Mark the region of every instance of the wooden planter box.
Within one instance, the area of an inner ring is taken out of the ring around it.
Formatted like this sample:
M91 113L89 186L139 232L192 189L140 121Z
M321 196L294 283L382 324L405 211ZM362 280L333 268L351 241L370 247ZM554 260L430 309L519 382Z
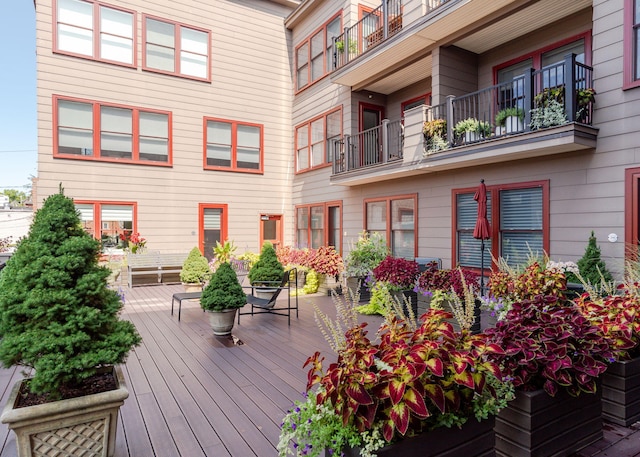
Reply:
M479 422L474 418L469 419L461 428L440 428L419 435L384 447L376 452L377 457L461 457L495 457L494 444L495 438L493 429L496 418L492 418ZM344 457L359 457L359 449L348 449L344 451ZM327 451L324 456L328 456Z
M639 420L640 420L640 356L630 361L617 362L609 366L609 367L602 377L602 401L603 415L604 419L610 422L627 427Z
M115 390L33 406L14 409L22 380L15 384L1 417L1 421L16 433L16 440L19 457L46 456L79 456L110 457L114 455L118 412L128 395L122 372L119 367L114 367L114 373L119 387Z
M508 406L497 415L495 427L496 438L495 447L497 456L512 457L553 457L568 456L602 438L602 406L600 388L596 394L582 394L576 398L561 390L555 397L551 397L543 390L528 392L517 391L515 400L511 401Z

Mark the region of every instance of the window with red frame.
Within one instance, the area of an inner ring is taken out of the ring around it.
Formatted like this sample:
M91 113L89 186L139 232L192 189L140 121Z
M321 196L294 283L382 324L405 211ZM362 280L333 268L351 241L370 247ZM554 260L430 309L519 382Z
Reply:
M341 16L337 15L297 46L296 51L296 90L301 90L329 73L333 69L332 55L333 39L341 34Z
M401 103L401 115L404 119L405 112L410 109L420 106L425 105L429 105L431 102L431 93L427 93L411 99L405 101Z
M301 248L317 248L321 246L332 246L340 253L342 248L341 233L342 206L340 202L328 202L313 204L296 206L296 247Z
M199 247L204 256L209 260L213 260L214 254L213 250L216 246L216 242L223 243L227 240L227 227L228 205L224 204L215 204L201 203L199 206Z
M209 81L210 77L209 65L210 59L210 32L205 30L172 22L172 21L144 16L144 47L143 51L144 61L143 69L184 77Z
M331 163L333 159L334 140L338 139L341 135L342 115L341 107L337 109L322 115L296 128L296 171L302 171L322 166Z
M135 66L135 39L136 33L134 12L89 0L56 0L55 5L54 51L112 63Z
M126 240L137 231L136 226L137 205L133 202L98 202L75 200L75 206L80 215L81 222L85 230L97 239L101 241L103 248L128 248Z
M549 226L548 205L548 182L537 182L535 183L498 186L487 186L487 212L491 230L491 240L485 240L484 266L491 265L492 257L504 257L510 266L525 265L531 252L541 255L549 250L548 230ZM481 268L481 240L472 237L477 217L477 203L474 199L475 189L454 190L455 259L455 263L464 267Z
M171 113L124 106L59 97L54 97L55 142L54 147L54 157L63 158L77 158L108 161L122 161L130 163L161 164L171 164Z
M624 0L624 88L640 87L640 0Z
M204 134L205 148L205 169L248 171L262 172L263 130L262 125L209 118L205 118L205 130Z
M417 198L415 194L405 196L397 196L379 199L365 199L365 229L369 232L378 232L385 238L393 256L412 259L416 256L416 240L417 228L416 224Z

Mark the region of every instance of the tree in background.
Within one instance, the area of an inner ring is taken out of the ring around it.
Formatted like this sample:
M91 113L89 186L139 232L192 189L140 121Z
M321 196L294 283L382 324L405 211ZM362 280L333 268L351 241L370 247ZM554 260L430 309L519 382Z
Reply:
M23 207L30 198L28 194L22 191L14 189L6 189L1 193L9 197L9 203L11 207Z
M601 257L601 251L597 244L597 240L593 231L592 231L584 254L582 258L578 260L577 264L580 274L585 281L592 285L600 285L604 281L609 283L614 280L605 263ZM572 273L567 273L567 281L577 283L581 281Z

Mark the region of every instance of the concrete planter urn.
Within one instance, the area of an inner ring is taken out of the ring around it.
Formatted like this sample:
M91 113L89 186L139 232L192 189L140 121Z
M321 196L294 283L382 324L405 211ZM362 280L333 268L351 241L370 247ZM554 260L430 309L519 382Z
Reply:
M495 445L496 455L506 457L520 456L524 457L545 456L569 456L603 437L602 403L600 387L595 394L582 394L577 397L570 396L566 391L561 390L553 398L542 389L530 392L516 391L516 398L497 414L495 428Z
M602 376L602 392L603 416L606 421L627 427L639 420L640 420L640 356L628 361L622 361L611 364L607 370Z
M233 328L235 319L237 312L237 308L230 309L226 309L221 311L215 311L207 310L210 322L214 335L219 336L223 336L230 335Z
M16 433L18 456L23 457L50 456L49 455L109 457L114 456L118 413L120 407L129 395L120 366L112 368L118 386L115 390L74 398L56 401L44 404L19 408L14 407L16 403L22 381L15 384L0 419L5 424Z

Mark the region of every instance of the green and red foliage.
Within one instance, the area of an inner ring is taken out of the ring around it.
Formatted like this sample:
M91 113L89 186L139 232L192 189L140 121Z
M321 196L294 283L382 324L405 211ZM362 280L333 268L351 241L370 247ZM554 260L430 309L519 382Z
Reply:
M557 297L537 295L534 299L514 303L506 318L499 321L494 328L487 329L486 333L492 342L503 348L504 352L496 352L491 355L494 361L502 367L504 375L511 379L516 389L525 390L536 390L542 388L552 397L562 388L567 390L570 395L577 396L582 392L591 393L596 392L596 380L606 369L608 363L615 361L614 352L609 341L601 331L587 320L576 306Z
M464 299L464 290L462 277L465 283L474 292L479 292L479 275L473 271L465 268L447 269L438 269L437 264L433 263L428 266L426 270L419 275L417 281L416 286L414 290L424 295L429 295L438 290L445 292L449 292L454 291L459 298Z
M376 281L386 282L391 290L404 290L409 289L413 290L415 283L419 273L419 265L414 261L396 257L388 256L373 269L373 274Z
M534 299L537 295L550 296L554 296L563 298L566 291L566 278L564 272L554 269L547 269L536 262L534 262L527 266L524 272L514 277L514 276L504 271L496 271L491 274L489 279L488 286L491 297L506 299L513 302L518 301Z
M502 379L498 365L490 360L489 354L497 355L502 353L501 347L487 341L484 334L473 335L466 331L456 332L447 320L453 317L450 313L432 309L422 316L419 327L413 331L405 321L392 317L379 331L380 343L373 343L366 336L365 323L346 331L346 347L339 352L338 360L323 371L323 359L318 351L306 361L305 367L309 366L307 389L311 390L315 385L321 385L316 400L318 404L330 403L345 425L353 425L361 432L380 424L384 438L388 442L405 435L410 436L438 425L437 417L449 413L466 418L474 416L474 401L498 397L488 378Z

